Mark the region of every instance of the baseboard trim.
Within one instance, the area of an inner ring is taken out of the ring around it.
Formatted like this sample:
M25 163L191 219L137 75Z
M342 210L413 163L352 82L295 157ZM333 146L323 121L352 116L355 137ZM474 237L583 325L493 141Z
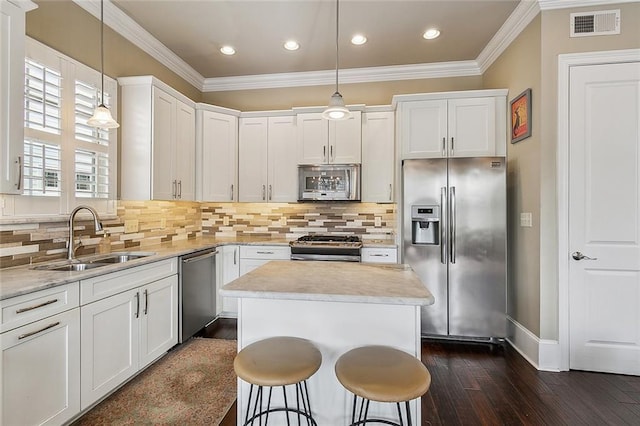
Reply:
M538 370L549 371L560 371L560 346L558 340L541 339L521 324L509 316L507 318L507 340L512 347L517 351L531 364Z

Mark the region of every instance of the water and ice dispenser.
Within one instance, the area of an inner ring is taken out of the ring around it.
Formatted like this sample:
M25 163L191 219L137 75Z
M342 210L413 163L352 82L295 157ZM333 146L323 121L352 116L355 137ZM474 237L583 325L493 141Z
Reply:
M440 206L436 205L412 205L411 208L412 230L412 244L438 245L440 243L439 238L440 232Z

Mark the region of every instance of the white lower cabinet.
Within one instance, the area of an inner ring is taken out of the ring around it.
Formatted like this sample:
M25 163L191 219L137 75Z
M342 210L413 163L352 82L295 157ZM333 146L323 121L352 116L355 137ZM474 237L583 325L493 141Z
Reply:
M397 248L385 248L363 247L361 250L361 261L364 263L397 263Z
M217 288L218 289L217 298L218 313L223 316L237 316L237 298L229 297L220 297L219 292L220 288L234 280L240 276L240 261L239 246L235 245L226 245L219 248L221 261L216 263L216 264L220 266L218 283Z
M248 246L226 245L220 248L222 258L218 265L221 265L221 270L219 276L218 294L221 287L271 260L286 260L290 259L290 248L287 246L264 246L252 245ZM230 317L236 317L238 310L238 302L237 298L231 297L222 297L218 296L218 306L221 302L222 308L218 310L221 316Z
M80 409L80 348L79 331L80 325L79 308L76 308L1 334L2 358L2 367L0 371L0 379L2 387L1 418L0 424L7 426L40 425L61 425L79 413Z
M174 274L81 306L81 409L86 409L167 351L178 342L178 276ZM122 281L123 276L115 276L114 281Z
M291 253L289 246L250 246L240 246L240 276L241 276L272 260L289 260Z

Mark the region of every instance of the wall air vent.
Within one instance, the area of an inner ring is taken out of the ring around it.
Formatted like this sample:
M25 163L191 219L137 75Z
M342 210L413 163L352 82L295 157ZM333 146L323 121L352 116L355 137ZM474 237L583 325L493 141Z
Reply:
M571 13L570 17L570 26L571 28L570 37L576 37L606 35L620 34L620 10L595 11L593 12Z

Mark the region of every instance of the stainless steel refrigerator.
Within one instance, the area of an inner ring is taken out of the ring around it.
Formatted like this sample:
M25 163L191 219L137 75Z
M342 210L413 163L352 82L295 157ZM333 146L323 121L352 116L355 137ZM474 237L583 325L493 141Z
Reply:
M411 265L422 281L435 297L435 304L422 308L422 334L467 339L492 339L505 337L506 331L506 166L504 157L481 157L473 158L403 160L402 261Z

